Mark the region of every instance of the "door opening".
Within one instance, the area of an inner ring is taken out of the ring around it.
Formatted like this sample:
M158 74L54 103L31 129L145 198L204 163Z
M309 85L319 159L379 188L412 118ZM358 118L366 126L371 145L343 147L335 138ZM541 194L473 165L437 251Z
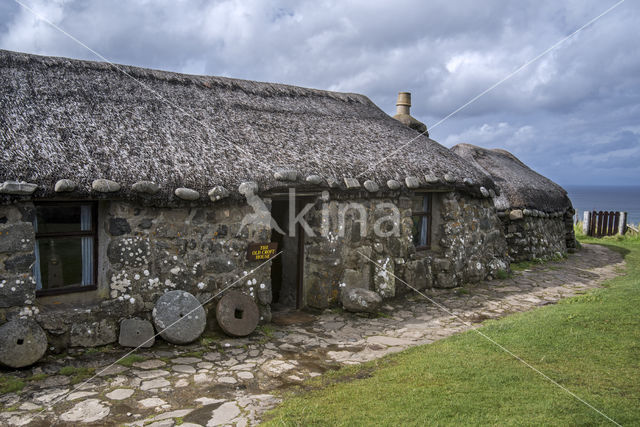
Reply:
M271 216L285 233L285 235L280 234L277 230L272 229L271 242L278 242L278 252L282 251L281 255L273 259L271 268L272 302L271 306L273 311L281 311L302 308L302 271L304 246L303 242L304 238L300 225L293 234L289 232L289 200L272 200ZM295 210L298 211L298 205Z

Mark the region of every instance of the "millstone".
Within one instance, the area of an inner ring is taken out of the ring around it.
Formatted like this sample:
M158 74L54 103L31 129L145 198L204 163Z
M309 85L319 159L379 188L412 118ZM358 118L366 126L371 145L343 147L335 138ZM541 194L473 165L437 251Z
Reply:
M246 336L253 332L258 325L259 317L259 310L257 305L252 298L237 291L228 291L221 299L218 303L216 309L216 318L219 325L225 333L234 336L241 337Z
M138 319L123 319L120 324L119 340L119 344L124 347L152 347L155 341L154 335L155 334L153 326L150 321Z
M6 323L0 326L0 363L12 368L19 368L29 366L36 362L45 354L48 344L46 335L42 328L34 321L25 319L18 319Z
M164 294L157 301L152 313L154 322L156 329L162 338L171 343L176 344L186 344L194 341L201 335L205 328L206 324L206 315L203 307L195 297L186 291L176 290Z

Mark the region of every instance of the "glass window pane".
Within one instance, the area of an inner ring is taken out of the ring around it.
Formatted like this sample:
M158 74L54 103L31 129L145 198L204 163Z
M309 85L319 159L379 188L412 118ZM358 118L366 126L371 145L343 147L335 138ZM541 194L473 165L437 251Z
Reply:
M413 228L412 232L413 238L413 244L417 247L422 247L427 246L428 224L428 218L425 216L413 216Z
M92 284L93 256L93 237L68 237L66 238L44 238L38 239L40 270L40 274L43 290L60 288L67 286L76 286Z
M422 224L420 216L414 216L412 217L413 223L412 234L413 238L413 242L414 246L420 246L420 244L421 224Z
M421 195L420 197L416 197L412 199L412 212L414 213L423 212L424 207L423 206L423 199L424 199Z
M425 212L429 212L430 208L429 203L429 196L427 195L425 195L423 199L423 211Z
M425 215L425 217L422 217L421 226L420 242L420 246L427 246L427 242L428 224L428 219Z
M55 205L41 205L36 207L37 217L36 225L38 233L59 233L85 231L91 230L91 207L88 205L84 206L76 205L67 206Z

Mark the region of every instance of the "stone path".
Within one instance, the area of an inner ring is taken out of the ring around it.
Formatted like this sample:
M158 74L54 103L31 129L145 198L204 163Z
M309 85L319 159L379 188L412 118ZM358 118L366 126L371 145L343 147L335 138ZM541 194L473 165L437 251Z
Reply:
M125 353L120 348L62 357L50 356L35 367L21 371L0 371L2 375L10 374L30 378L22 392L0 395L0 425L29 425L33 426L93 424L168 427L175 426L255 425L263 413L277 405L279 400L273 393L344 364L355 364L374 359L416 345L428 343L470 328L416 294L389 302L383 308L383 315L373 319L329 309L309 323L277 327L271 325L245 339L202 340L198 344L186 346L158 346L138 352L145 358L129 366L116 364L81 388L72 385L73 375L60 375L64 366L92 368L99 372ZM496 280L453 290L429 290L429 296L469 323L479 323L486 319L501 317L509 313L529 310L590 289L617 275L624 264L621 255L599 246L584 244L584 250L563 262L538 265L504 280ZM51 408L47 407L60 396L65 396Z

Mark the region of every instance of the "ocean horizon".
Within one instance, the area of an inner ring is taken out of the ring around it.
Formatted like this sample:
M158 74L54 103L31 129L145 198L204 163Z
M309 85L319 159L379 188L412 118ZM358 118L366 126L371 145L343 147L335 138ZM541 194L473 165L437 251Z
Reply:
M602 185L566 185L564 187L567 191L574 208L578 214L578 219L582 220L584 211L614 211L627 212L627 224L636 224L640 223L640 186Z

